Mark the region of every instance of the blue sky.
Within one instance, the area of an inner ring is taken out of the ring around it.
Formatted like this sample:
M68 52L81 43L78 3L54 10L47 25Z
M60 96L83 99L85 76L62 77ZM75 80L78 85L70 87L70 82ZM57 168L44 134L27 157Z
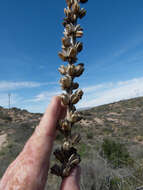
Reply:
M16 0L5 0L0 2L0 105L8 108L8 93L11 93L11 106L26 109L32 112L44 112L52 96L62 93L58 83L60 76L57 69L62 63L57 54L61 49L61 41L62 33L64 28L61 24L64 17L63 10L65 6L65 0L50 1L48 0L26 0L22 1ZM87 4L81 5L87 9L87 15L79 22L84 29L84 37L81 39L84 44L84 49L79 55L79 62L85 62L85 71L83 75L77 79L85 93L83 98L77 106L80 108L99 105L117 101L123 99L133 98L134 97L143 96L143 0L90 0Z

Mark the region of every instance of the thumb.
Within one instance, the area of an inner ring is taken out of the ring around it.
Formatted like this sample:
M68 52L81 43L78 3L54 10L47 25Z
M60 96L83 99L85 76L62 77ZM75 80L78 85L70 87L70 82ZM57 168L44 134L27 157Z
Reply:
M70 176L67 177L63 179L62 183L61 184L60 190L80 190L80 179L81 169L78 165L77 167L73 169L70 175Z

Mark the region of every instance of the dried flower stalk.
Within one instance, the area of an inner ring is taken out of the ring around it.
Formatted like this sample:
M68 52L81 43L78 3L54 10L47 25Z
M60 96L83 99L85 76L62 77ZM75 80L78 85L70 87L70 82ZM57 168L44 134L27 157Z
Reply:
M62 52L59 52L59 56L64 62L68 62L68 66L60 65L59 71L63 76L60 80L60 84L63 91L64 89L66 93L63 93L61 96L62 103L67 106L67 113L65 118L59 122L58 130L64 135L64 142L60 149L55 149L54 154L57 160L60 161L61 165L55 164L51 169L51 173L61 177L65 177L69 176L71 169L78 165L81 161L80 156L77 152L76 148L74 146L79 142L81 138L79 134L72 135L71 130L75 123L81 120L81 117L77 111L76 112L75 104L77 104L82 97L83 93L82 89L78 89L79 85L77 82L74 82L75 77L81 76L84 70L84 64L82 63L75 65L77 61L77 54L82 51L83 47L82 42L77 41L77 38L81 38L83 35L83 30L77 22L78 18L82 18L86 15L86 11L84 8L80 8L80 3L85 3L89 0L66 0L67 6L64 10L66 16L64 19L63 25L65 28L63 34L65 35L62 39ZM72 91L77 90L74 92Z

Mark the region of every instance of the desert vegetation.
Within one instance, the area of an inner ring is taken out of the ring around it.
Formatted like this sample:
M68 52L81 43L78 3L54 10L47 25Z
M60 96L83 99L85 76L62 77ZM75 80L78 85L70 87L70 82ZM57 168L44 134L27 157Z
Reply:
M81 168L82 168L81 185L81 190L139 190L143 189L143 124L142 120L143 114L143 97L127 100L126 100L81 111L81 115L84 116L82 120L76 124L73 132L75 133L80 131L82 137L82 141L78 146L79 153L82 157ZM12 160L14 160L23 147L25 143L32 133L39 121L41 114L34 114L18 109L5 109L1 107L0 111L0 139L5 133L5 143L1 144L0 153L0 177L2 176L5 170ZM58 177L49 174L48 181L46 189L57 190L60 184ZM56 140L55 149L63 137L59 133ZM51 166L55 161L53 155L51 158ZM9 116L12 120L6 120ZM3 118L3 114L7 116Z

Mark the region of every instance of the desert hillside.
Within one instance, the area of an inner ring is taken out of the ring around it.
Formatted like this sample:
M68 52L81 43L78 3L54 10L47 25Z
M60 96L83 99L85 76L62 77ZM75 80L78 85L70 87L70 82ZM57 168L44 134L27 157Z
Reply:
M91 109L80 111L83 118L75 127L74 132L81 134L82 138L80 145L78 147L79 152L82 157L81 167L82 167L81 189L85 190L130 190L141 189L143 182L143 97L121 101L106 105L95 107ZM15 157L16 157L23 147L26 141L32 133L35 127L39 122L42 114L33 114L25 110L21 110L17 108L7 109L0 107L0 178L9 164ZM59 181L55 176L50 175L46 189L54 190L58 189ZM58 134L55 146L59 143L62 138L60 134ZM50 161L53 162L53 156Z

